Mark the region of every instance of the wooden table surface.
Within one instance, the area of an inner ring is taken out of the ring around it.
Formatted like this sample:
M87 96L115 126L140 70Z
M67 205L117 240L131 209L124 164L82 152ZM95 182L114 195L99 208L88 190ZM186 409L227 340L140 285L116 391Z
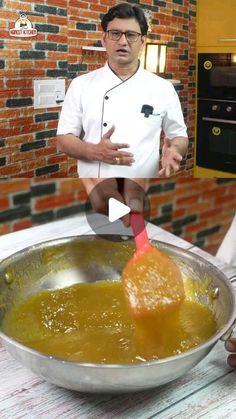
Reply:
M172 418L205 418L209 419L236 418L236 371L228 367L226 363L227 354L221 341L219 341L207 357L181 378L161 387L143 392L118 395L103 395L85 394L60 388L44 381L13 359L0 344L0 419L39 419L43 418L56 419L91 419L102 418L106 419L115 418L133 419ZM72 218L35 227L6 235L0 237L0 260L21 249L39 242L56 238L93 233L84 216L80 215ZM236 269L226 265L207 253L185 241L151 224L148 224L148 233L150 238L170 243L191 251L202 256L223 270L227 277L236 284ZM130 230L124 228L120 222L109 223L106 217L96 215L96 232L122 234L131 234Z

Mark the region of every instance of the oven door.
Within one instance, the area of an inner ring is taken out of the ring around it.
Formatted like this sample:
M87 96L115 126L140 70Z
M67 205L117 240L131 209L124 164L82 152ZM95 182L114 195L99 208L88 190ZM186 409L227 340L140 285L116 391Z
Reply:
M236 173L236 121L208 117L199 115L197 127L196 162L198 166L206 168L218 170L231 173Z
M202 53L198 55L198 98L203 98L225 100L236 100L236 54L226 53L210 54Z

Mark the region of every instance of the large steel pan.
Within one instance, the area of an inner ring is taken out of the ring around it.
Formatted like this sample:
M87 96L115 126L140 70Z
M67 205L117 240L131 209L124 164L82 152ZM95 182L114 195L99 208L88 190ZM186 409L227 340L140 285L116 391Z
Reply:
M197 300L204 304L209 305L215 314L218 326L216 333L209 339L202 344L182 354L155 361L133 364L118 365L84 363L69 361L45 355L21 344L2 332L1 325L4 317L13 305L33 294L42 290L63 288L79 282L88 282L109 279L119 279L123 268L134 252L134 245L133 241L123 236L109 236L99 237L93 236L72 237L44 242L25 249L14 254L0 263L0 336L4 345L12 356L45 380L65 388L86 392L123 392L138 391L153 388L171 381L183 375L205 357L217 341L231 329L236 317L236 305L234 289L224 274L207 261L190 252L168 244L152 241L153 245L158 247L169 254L181 268L184 278L191 276Z

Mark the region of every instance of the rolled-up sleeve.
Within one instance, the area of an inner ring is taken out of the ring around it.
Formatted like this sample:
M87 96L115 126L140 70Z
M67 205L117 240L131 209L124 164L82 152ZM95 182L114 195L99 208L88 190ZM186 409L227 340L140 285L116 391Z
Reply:
M72 134L79 137L82 130L82 114L81 95L81 91L82 87L80 81L77 79L73 79L69 87L65 96L65 99L63 103L58 125L57 131L57 135Z

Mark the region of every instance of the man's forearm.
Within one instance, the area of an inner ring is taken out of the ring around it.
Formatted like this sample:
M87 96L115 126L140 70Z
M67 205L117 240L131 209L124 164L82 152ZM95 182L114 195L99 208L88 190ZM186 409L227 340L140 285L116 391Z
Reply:
M177 152L183 156L186 154L188 147L189 142L188 137L175 137L175 138L171 140L171 146L174 146L176 148Z
M96 157L94 151L94 144L87 142L83 141L79 138L72 134L67 134L65 135L61 135L57 136L57 143L59 151L60 151L66 154L70 157L83 160L96 160Z

